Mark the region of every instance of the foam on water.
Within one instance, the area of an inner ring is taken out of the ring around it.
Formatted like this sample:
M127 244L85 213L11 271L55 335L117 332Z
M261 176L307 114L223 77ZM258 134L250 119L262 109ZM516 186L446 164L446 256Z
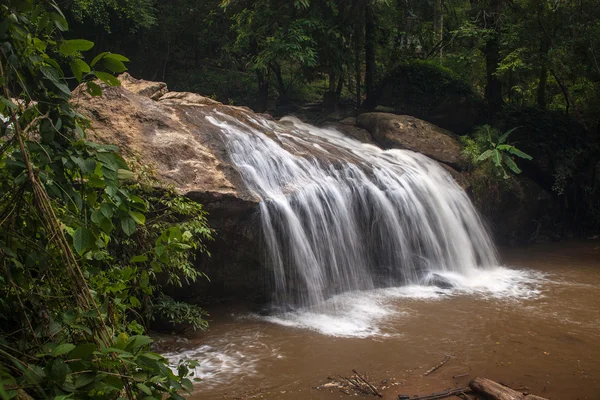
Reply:
M440 288L435 286L411 285L340 294L314 307L267 317L256 317L272 323L295 328L312 330L328 336L364 338L371 337L382 337L401 334L403 332L387 332L382 328L390 318L401 318L409 315L409 311L403 310L402 303L393 299L406 299L420 301L438 301L451 296L470 295L487 298L511 300L524 300L539 296L541 284L544 280L544 275L538 272L497 267L492 269L482 270L469 276L443 271L436 273L445 279L451 287Z
M469 276L445 272L436 272L454 286L444 288L422 285L414 285L348 292L333 296L321 304L273 316L242 315L238 318L276 324L287 328L311 331L330 337L381 340L396 338L403 335L402 329L390 321L406 318L415 317L411 302L443 301L454 296L473 296L491 301L521 301L541 296L541 285L550 282L545 274L536 271L511 269L503 267L494 267ZM204 380L196 388L200 390L226 383L234 377L260 377L258 365L284 357L278 348L267 338L256 332L237 332L233 331L197 348L181 352L164 354L174 366L182 359L196 359L200 364L195 370L195 376Z
M168 359L175 373L179 362L183 360L196 360L199 365L193 369L194 377L202 380L196 388L204 388L216 386L228 381L237 376L251 377L259 375L258 365L266 360L271 360L281 358L278 348L270 344L258 333L243 333L236 331L213 340L208 343L195 348L183 351L166 353L162 354Z

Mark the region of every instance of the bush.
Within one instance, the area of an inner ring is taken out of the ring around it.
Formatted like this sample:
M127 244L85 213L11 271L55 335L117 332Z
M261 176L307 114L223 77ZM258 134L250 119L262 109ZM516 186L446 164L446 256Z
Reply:
M179 70L170 74L167 84L171 90L180 91L194 92L204 96L210 97L225 104L236 105L242 105L256 109L259 105L257 101L258 95L258 89L256 76L251 73L244 73L232 70L208 67L203 68Z
M465 133L469 131L476 125L482 123L485 112L483 101L471 88L467 82L463 80L452 71L434 62L419 60L411 60L403 62L393 69L378 86L373 96L366 101L365 107L374 108L378 105L393 107L397 113L412 115L437 124L456 133Z

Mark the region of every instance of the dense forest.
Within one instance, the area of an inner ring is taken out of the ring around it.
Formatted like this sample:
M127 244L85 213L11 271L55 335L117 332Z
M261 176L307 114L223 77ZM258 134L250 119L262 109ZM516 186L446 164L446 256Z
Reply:
M206 277L194 267L194 257L206 252L206 244L214 235L202 206L166 187L158 188L151 172L141 164L124 160L116 147L87 141L88 122L70 102L72 91L81 90L98 97L106 88L121 84L114 76L126 71L137 78L166 82L171 90L195 92L230 105L243 106L277 117L291 114L317 124L374 110L415 116L453 132L463 144L469 190L481 207L495 208L516 190L516 177L526 177L551 194L554 206L537 223L536 235L543 231L553 239L596 233L600 227L600 13L597 0L256 0L4 0L0 7L0 270L0 398L181 399L181 393L192 388L189 372L195 363L183 363L171 370L165 358L150 351L148 329L157 322L186 323L196 329L206 328L205 312L197 306L179 302L161 292L165 281L174 287Z
M555 195L559 205L552 220L543 222L562 235L597 230L600 219L598 154L600 126L596 107L600 99L600 32L598 7L594 1L561 1L499 0L473 1L451 0L420 1L400 0L296 1L162 1L62 1L74 35L95 41L95 52L110 50L126 55L132 61L129 68L134 77L167 82L172 90L193 91L228 104L248 106L259 112L267 111L277 116L293 113L321 123L329 114L351 116L362 110L376 109L417 116L461 135L474 134L477 126L489 125L502 131L521 126L510 138L535 160L525 166L526 174Z

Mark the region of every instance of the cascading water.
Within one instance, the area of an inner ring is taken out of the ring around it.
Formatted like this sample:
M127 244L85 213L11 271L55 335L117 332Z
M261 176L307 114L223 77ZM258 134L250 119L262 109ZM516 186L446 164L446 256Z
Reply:
M338 293L384 287L427 283L436 273L453 272L463 275L474 275L479 269L498 264L494 247L476 211L465 193L439 164L423 155L408 150L385 150L359 142L331 129L316 128L289 116L278 123L245 115L245 121L218 112L206 118L213 124L221 128L233 162L239 170L247 186L260 197L261 220L266 252L274 274L274 293L276 302L298 306L314 306Z

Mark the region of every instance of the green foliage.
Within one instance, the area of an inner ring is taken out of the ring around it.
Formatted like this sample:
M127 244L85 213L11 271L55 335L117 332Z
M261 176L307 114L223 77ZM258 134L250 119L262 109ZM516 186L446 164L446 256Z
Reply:
M134 32L140 29L153 26L156 22L156 16L153 2L142 0L77 0L67 1L63 0L59 2L63 8L70 11L76 21L93 24L110 33L116 24L116 20L123 20L128 22L130 32Z
M167 322L174 326L182 326L189 327L194 331L207 329L208 325L207 321L204 318L208 315L203 309L196 305L176 301L167 296L162 296L153 304L154 312L154 317Z
M452 71L434 62L414 59L401 62L394 68L380 84L379 92L376 97L376 101L380 104L393 107L399 111L413 115L420 116L429 115L438 107L446 102L472 104L475 109L481 101L479 97L470 87L468 83Z
M175 376L164 358L149 351L151 339L143 335L143 324L150 318L152 297L159 297L155 277L160 272L175 284L202 276L191 264L195 252L205 250L200 241L211 238L201 206L168 191L155 194L146 186L133 180L136 176L114 147L86 141L85 133L88 123L71 105L69 84L83 82L90 95L101 95L103 86L121 84L112 74L124 71L127 57L103 51L88 63L82 55L95 45L89 41L61 37L68 27L66 19L54 1L11 0L0 5L0 89L0 267L3 272L0 278L0 386L3 397L12 398L22 389L35 398L82 398L107 399L128 398L181 399L179 391L191 389L189 364L181 364ZM62 67L69 68L74 76L66 76Z
M167 81L170 89L177 91L189 91L203 94L207 96L214 95L215 99L226 104L231 104L231 100L236 104L246 105L252 108L257 107L256 96L257 88L255 75L232 70L226 70L206 66L201 68L194 68L178 71L172 74Z
M498 130L486 125L485 125L477 128L473 135L474 138L464 137L462 139L464 146L463 154L468 161L474 165L481 163L491 163L494 167L496 173L506 179L510 177L505 168L515 174L519 174L522 172L515 162L513 156L532 161L532 157L518 149L514 146L507 143L509 135L518 128L511 129L502 134Z

